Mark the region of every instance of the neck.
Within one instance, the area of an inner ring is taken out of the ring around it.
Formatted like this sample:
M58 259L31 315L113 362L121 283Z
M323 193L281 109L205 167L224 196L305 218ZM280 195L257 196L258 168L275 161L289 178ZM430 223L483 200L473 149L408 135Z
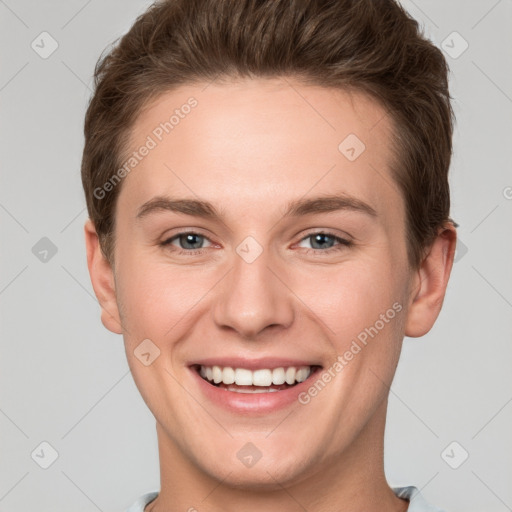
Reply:
M337 454L327 465L324 458L320 468L308 468L308 475L285 484L274 479L269 490L262 485L257 489L238 488L229 484L229 472L217 479L203 471L184 454L157 422L157 428L160 462L161 489L158 497L146 507L145 512L173 512L183 510L194 512L233 512L241 510L245 512L257 512L264 510L271 512L295 512L299 511L318 512L326 510L335 510L339 512L406 512L409 502L397 497L387 483L384 475L383 454L384 432L387 403L385 399L367 424L346 450Z

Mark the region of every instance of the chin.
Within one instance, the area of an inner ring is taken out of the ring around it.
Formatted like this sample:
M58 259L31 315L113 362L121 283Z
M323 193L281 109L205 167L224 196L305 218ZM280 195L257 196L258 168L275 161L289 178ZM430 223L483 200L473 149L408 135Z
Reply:
M287 459L269 454L262 454L260 459L254 462L252 466L245 466L236 456L230 461L220 465L212 461L210 465L204 459L200 461L202 470L216 480L227 486L256 492L279 490L286 486L306 478L307 466L306 462L298 458L297 454L289 450Z

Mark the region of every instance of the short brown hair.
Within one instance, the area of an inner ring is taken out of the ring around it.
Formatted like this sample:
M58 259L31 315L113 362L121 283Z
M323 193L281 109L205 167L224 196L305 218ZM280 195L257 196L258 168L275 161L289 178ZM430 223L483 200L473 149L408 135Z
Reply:
M392 115L394 160L390 167L406 204L406 231L409 264L416 269L440 228L448 221L457 226L449 217L450 201L448 174L452 151L453 112L448 89L448 66L442 52L422 35L417 22L394 0L165 0L154 2L135 22L129 31L113 44L111 51L98 59L95 70L95 91L88 106L84 126L85 142L81 170L88 211L97 231L103 253L112 264L113 258L116 202L122 183L100 197L96 193L119 169L133 125L144 106L162 94L181 85L249 77L292 77L306 84L360 91L371 95Z

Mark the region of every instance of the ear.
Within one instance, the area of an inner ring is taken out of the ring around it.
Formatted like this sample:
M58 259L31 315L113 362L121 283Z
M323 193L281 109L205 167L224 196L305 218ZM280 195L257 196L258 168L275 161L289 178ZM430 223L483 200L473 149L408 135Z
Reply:
M95 294L101 307L101 320L104 326L113 333L119 334L123 334L116 298L114 276L112 268L110 264L103 254L100 247L99 239L92 221L88 218L84 227L88 269Z
M411 337L420 337L428 333L433 326L441 310L454 259L457 235L455 226L450 222L439 230L438 234L429 251L416 273L411 293L405 329L405 335Z

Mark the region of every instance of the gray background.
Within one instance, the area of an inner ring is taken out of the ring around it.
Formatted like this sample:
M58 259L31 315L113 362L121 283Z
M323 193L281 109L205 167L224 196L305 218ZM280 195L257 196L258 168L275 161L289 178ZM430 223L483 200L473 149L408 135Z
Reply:
M1 341L0 370L0 511L122 511L144 492L160 489L155 421L143 402L129 372L121 337L103 329L86 267L83 227L86 215L79 170L83 141L83 116L91 92L93 67L102 50L125 31L150 2L139 0L80 0L54 1L0 0L0 135L1 157L0 217L2 232L0 275ZM386 440L386 472L391 485L417 485L429 502L452 512L503 512L512 509L512 375L511 369L512 247L510 232L512 208L511 140L512 110L511 38L512 6L511 0L453 1L416 0L403 3L437 46L444 48L451 68L451 89L457 121L454 138L455 151L451 172L453 217L459 224L460 243L443 310L433 330L421 339L405 339L400 366L391 389ZM34 40L48 52L52 44L45 31L59 44L55 52L45 59L30 46ZM46 236L58 249L41 260ZM48 442L59 456L46 470L39 465L51 463L51 449L41 442ZM461 55L464 42L455 31L470 45Z

